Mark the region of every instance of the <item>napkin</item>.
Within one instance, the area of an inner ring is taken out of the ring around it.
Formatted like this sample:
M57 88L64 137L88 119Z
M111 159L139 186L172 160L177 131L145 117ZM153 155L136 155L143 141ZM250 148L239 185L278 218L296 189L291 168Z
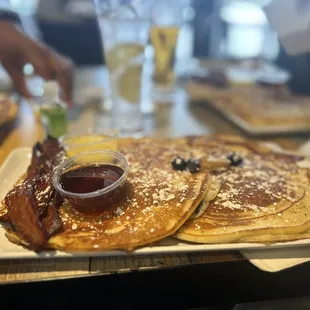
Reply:
M290 248L275 249L259 250L244 250L240 253L245 257L254 265L260 269L264 271L271 272L276 272L287 269L306 262L310 262L310 246L306 246L300 247L294 246L294 249Z
M294 248L290 247L283 248L277 249L255 250L244 250L240 253L246 258L254 265L260 269L264 271L271 272L276 272L290 268L300 264L305 263L310 261L310 245L302 246L298 246L294 245ZM303 144L297 152L310 157L310 140ZM276 151L280 151L281 147L273 143L264 143Z

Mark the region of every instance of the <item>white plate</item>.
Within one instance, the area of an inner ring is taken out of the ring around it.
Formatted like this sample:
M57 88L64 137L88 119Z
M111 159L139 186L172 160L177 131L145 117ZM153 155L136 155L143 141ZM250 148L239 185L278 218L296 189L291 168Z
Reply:
M247 243L217 244L195 244L180 242L172 238L166 238L155 245L141 248L133 252L132 255L153 254L175 253L188 252L200 252L209 251L230 250L253 249L268 249L294 247L304 245L310 245L310 240L305 240L283 243L277 243L270 245ZM42 258L69 257L77 257L104 256L127 255L127 253L122 251L92 252L80 252L68 253L57 251L46 251L38 253L25 249L22 247L9 242L5 236L5 232L3 228L0 228L0 259ZM20 177L25 173L31 158L31 148L18 148L10 154L0 169L0 178L1 182L0 189L0 199L2 200L10 189L11 189Z
M215 105L211 103L210 104L221 113L230 121L241 128L244 131L252 135L257 135L280 134L295 133L306 132L310 132L310 124L294 124L293 126L283 125L274 125L270 126L266 125L257 126L253 126L230 110L226 110Z
M297 133L306 132L310 132L310 124L302 124L286 125L282 124L272 125L268 125L254 126L246 121L236 114L231 110L220 107L210 101L209 100L208 104L221 113L230 121L236 125L244 131L252 135L257 135L280 134Z
M279 124L267 125L254 126L239 116L233 111L224 107L220 107L210 100L208 100L208 94L204 85L198 83L192 82L188 82L186 86L186 90L193 101L206 101L205 105L213 108L223 115L224 117L247 133L253 135L257 136L262 135L281 134L296 133L306 132L310 132L310 123L306 124Z

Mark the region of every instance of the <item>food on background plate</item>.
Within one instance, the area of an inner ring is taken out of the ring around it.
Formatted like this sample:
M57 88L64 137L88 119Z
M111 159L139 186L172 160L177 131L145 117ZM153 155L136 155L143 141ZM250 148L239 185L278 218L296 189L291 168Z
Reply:
M138 247L152 244L168 236L174 236L180 239L198 243L261 242L288 241L309 238L310 224L309 218L310 200L308 168L302 168L305 162L304 158L275 152L268 148L238 137L228 136L211 136L207 137L188 137L173 139L162 138L118 139L119 150L128 160L130 167L121 201L95 213L88 213L78 209L69 200L58 194L51 185L51 174L64 160L64 152L58 141L49 139L34 147L32 161L23 183L15 187L7 194L0 219L6 230L6 234L9 240L35 250L52 249L83 252L92 251L122 250L131 251ZM69 191L78 191L72 187Z
M0 93L0 126L15 119L18 111L18 107L16 103L10 98L7 95Z
M229 88L230 86L230 82L227 77L226 73L222 70L210 70L207 74L194 76L193 75L192 80L202 84L221 89Z
M230 120L246 131L253 133L285 132L296 131L310 131L310 126L308 121L310 116L310 99L306 96L297 96L290 93L287 85L264 85L260 82L251 84L238 84L228 83L226 87L222 87L220 83L211 75L204 78L194 77L187 83L186 88L193 101L201 101L202 98L211 106L218 110Z

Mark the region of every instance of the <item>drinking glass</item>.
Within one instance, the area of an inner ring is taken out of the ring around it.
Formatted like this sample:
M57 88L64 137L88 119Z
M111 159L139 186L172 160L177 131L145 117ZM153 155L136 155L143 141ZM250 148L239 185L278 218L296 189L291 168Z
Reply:
M173 91L175 86L175 79L173 62L177 43L181 25L183 21L183 13L184 5L183 1L167 0L157 0L152 8L152 27L150 32L150 36L154 49L154 66L153 81L156 90L160 92L164 91L165 93Z
M131 6L126 5L109 12L100 10L97 5L98 20L104 47L104 52L110 81L112 105L112 127L119 130L120 135L126 136L135 135L141 133L143 129L141 105L141 82L143 69L145 48L149 37L150 21L137 16L134 10Z

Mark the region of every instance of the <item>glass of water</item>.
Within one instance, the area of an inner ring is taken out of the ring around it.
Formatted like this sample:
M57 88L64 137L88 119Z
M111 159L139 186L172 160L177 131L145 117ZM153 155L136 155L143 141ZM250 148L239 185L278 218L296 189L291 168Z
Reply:
M98 20L101 32L102 40L104 47L104 53L110 81L112 105L112 126L117 129L121 135L126 136L137 135L143 131L143 127L141 105L141 100L140 100L145 47L149 38L150 20L138 17L130 7L122 7L109 13L98 14Z

